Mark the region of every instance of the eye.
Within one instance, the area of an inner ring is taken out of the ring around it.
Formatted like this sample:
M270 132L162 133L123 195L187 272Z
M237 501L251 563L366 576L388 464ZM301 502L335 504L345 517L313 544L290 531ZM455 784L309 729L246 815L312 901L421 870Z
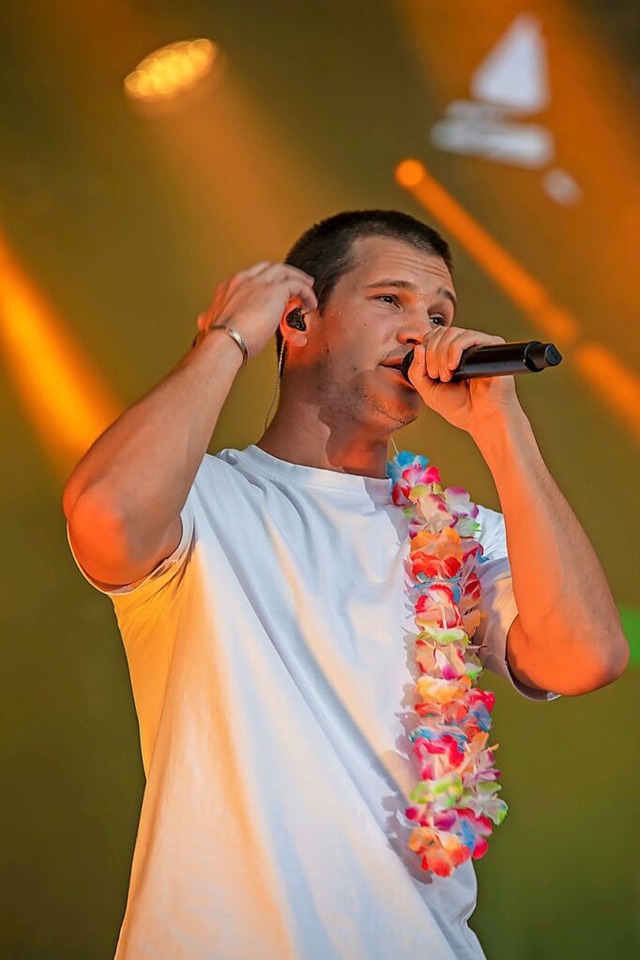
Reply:
M429 318L433 321L436 325L445 327L448 326L447 321L445 317L441 315L435 315Z
M397 296L392 294L383 294L385 295L380 295L375 298L377 299L395 305L399 305L399 301Z

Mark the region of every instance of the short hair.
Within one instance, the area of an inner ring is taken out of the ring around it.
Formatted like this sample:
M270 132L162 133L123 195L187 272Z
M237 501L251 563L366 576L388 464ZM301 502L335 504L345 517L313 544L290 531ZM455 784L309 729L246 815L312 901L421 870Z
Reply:
M399 240L442 259L449 269L453 269L452 255L448 244L436 230L408 214L393 210L372 209L341 212L318 222L301 235L286 255L285 262L300 269L314 277L314 291L317 298L319 312L323 311L337 282L353 266L353 242L357 239L375 236L386 237ZM278 356L282 347L283 337L278 327L276 331L276 344Z

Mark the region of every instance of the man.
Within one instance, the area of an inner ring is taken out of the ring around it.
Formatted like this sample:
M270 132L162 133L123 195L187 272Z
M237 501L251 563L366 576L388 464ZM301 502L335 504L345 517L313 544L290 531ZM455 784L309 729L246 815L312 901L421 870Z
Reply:
M341 213L313 227L294 246L285 264L259 263L218 287L193 348L168 377L110 427L81 461L66 487L64 503L74 553L89 579L113 598L131 672L147 780L118 959L263 960L393 960L482 958L480 943L466 924L475 904L475 877L469 861L447 878L422 874L405 848L406 824L402 816L414 778L402 735L403 694L410 676L403 636L411 627L403 593L408 521L392 502L385 467L389 437L427 407L474 438L494 477L505 517L481 508L485 623L478 635L484 661L534 700L587 692L620 677L629 655L613 600L589 542L545 466L510 377L448 384L464 347L502 342L501 338L454 326L455 298L448 245L435 231L406 215L387 211ZM281 400L273 421L256 446L204 456L213 428L243 358L257 356L277 330L282 374ZM408 385L396 367L410 348L416 348Z

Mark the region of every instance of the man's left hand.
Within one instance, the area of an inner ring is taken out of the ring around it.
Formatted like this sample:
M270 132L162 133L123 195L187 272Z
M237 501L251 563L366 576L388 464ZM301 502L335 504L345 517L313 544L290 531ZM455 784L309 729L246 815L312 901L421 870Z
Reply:
M472 435L488 426L489 422L506 417L521 409L518 400L513 376L480 378L454 383L448 382L459 363L463 351L471 346L491 345L505 343L505 338L452 326L434 331L423 344L415 347L413 361L408 372L409 378L427 406L455 426L468 432Z

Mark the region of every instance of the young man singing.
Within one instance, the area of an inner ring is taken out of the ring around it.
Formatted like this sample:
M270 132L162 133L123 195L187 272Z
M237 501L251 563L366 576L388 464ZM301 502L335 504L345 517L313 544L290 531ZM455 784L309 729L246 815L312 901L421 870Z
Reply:
M504 340L454 325L456 302L448 245L434 230L406 215L388 210L341 213L306 231L282 264L260 262L218 286L193 347L164 380L102 434L73 472L63 496L72 548L86 576L113 599L125 647L140 727L146 785L126 911L116 954L118 960L478 960L484 952L467 923L477 897L472 858L483 852L491 810L501 819L485 732L491 704L472 683L481 663L506 677L523 695L539 700L588 692L616 680L627 666L628 649L603 571L585 534L546 468L510 376L449 383L464 348ZM386 463L389 438L426 408L472 436L493 475L503 511L472 510L460 492L444 495L424 463L404 472L392 498ZM276 332L282 393L275 417L255 446L205 455L218 416L241 364L264 349ZM403 507L417 504L431 526L420 531ZM397 367L410 349L415 348L408 384ZM411 648L416 609L423 632Z

